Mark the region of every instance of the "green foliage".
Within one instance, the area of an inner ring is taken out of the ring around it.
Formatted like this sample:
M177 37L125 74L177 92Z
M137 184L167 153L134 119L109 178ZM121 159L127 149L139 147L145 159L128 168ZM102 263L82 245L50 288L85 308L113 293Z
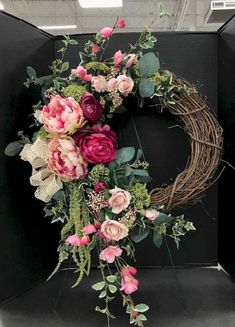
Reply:
M23 141L19 140L20 141L15 141L10 143L6 146L5 151L4 150L5 155L10 156L14 156L18 154L22 149L25 143Z
M153 242L156 246L156 247L160 248L162 244L163 238L162 234L158 233L160 232L154 231L153 234Z
M143 313L144 312L148 311L149 310L149 306L145 304L141 303L141 304L136 305L134 309L135 309L135 311Z
M137 225L131 230L130 235L131 239L136 243L138 243L145 239L149 234L149 231L151 231L147 228L142 227L142 226Z
M141 98L151 97L154 93L155 88L153 82L151 80L147 79L143 79L143 81L142 79L139 85L139 91Z
M93 289L97 291L99 291L103 289L104 289L105 285L105 282L103 281L101 282L99 282L93 285L92 286Z
M131 194L132 196L132 200L131 200L134 206L139 210L143 209L145 207L149 207L150 205L150 196L146 187L146 184L139 183L135 183L130 189Z
M94 166L88 175L88 178L94 183L102 182L107 183L110 181L110 172L108 168L102 164L99 164Z
M139 70L142 77L145 78L151 77L153 75L159 70L160 66L159 60L153 52L148 52L141 57L139 61Z
M70 84L63 89L63 93L65 97L70 97L74 98L77 102L79 102L84 93L88 92L87 91L85 87L77 84Z
M110 68L104 63L102 62L92 61L85 64L85 68L88 70L99 71L106 73L109 73L110 72Z
M133 147L123 147L117 151L117 157L116 162L119 166L120 165L127 162L131 161L134 157L135 153L135 148Z

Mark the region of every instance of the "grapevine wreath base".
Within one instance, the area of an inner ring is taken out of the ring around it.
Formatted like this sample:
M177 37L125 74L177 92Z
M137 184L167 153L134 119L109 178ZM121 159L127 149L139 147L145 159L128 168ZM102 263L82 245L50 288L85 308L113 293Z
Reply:
M52 223L58 222L61 226L61 237L58 248L59 258L58 263L52 275L59 270L63 262L70 258L76 265L78 277L73 287L77 286L85 275L89 275L91 264L91 253L94 249L98 254L101 280L91 287L99 293L99 299L104 300L104 307L97 306L95 310L106 315L108 327L113 316L109 305L116 293L120 293L131 323L142 327L147 319L145 312L150 308L144 303L135 304L132 295L138 288L137 269L128 263L135 261L135 244L150 236L158 249L164 240L169 237L179 246L180 240L188 231L195 230L193 223L185 219L184 215L174 217L169 213L173 208L194 203L202 196L204 191L213 181L213 177L220 161L222 149L222 130L207 104L199 95L192 84L166 70L161 70L159 60L155 53L146 51L153 48L157 40L148 28L143 31L134 45L130 45L130 51L124 54L119 50L110 58L104 59L104 52L115 29L125 27L124 19L118 19L113 28L108 27L104 28L85 44L84 52L80 52L80 62L78 67L71 70L65 56L68 46L75 46L78 42L67 36L62 40L63 46L59 51L61 58L53 61L50 67L51 75L39 77L33 67L27 67L28 79L24 84L28 87L41 87L42 100L34 106L33 134L29 137L20 132L20 140L9 144L5 151L7 155L14 155L20 151L21 158L32 165L31 185L36 186L35 197L45 203L45 216L52 217ZM151 179L148 173L148 164L144 158L143 151L128 147L118 149L117 135L111 128L110 124L113 116L125 110L123 100L130 95L139 102L139 110L149 110L143 103L150 100L151 105L170 112L180 120L190 140L191 152L186 168L176 178L172 185L162 188L155 188L150 193L147 184Z

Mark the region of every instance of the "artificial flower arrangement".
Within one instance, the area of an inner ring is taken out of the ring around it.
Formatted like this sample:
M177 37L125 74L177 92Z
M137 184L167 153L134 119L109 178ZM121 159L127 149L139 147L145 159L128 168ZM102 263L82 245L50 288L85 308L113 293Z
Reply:
M95 309L107 316L108 326L110 326L110 318L114 318L109 305L115 294L119 292L123 299L123 304L130 318L130 323L141 327L147 319L145 312L150 308L144 303L135 304L131 295L138 290L139 281L137 271L133 265L135 244L150 236L159 249L165 237L173 238L178 248L180 239L188 231L196 228L182 216L175 217L165 213L161 203L153 206L147 184L150 180L148 172L148 163L144 160L142 151L129 147L118 149L117 136L110 126L112 116L124 110L123 100L133 93L143 108L144 99L156 96L166 103L173 103L173 92L195 92L186 86L182 87L174 85L170 71L161 71L158 57L152 52L146 51L154 46L156 39L147 27L141 34L135 45L131 45L129 53L123 53L119 50L110 58L104 60L104 52L115 29L125 28L125 21L119 18L113 28L108 27L104 28L85 44L84 52L80 52L81 60L77 68L69 70L69 63L63 59L69 45L76 45L78 42L66 36L60 49L61 59L55 59L50 67L52 74L48 76L38 77L34 69L27 66L28 78L25 84L28 88L32 84L41 85L43 101L34 106L34 127L36 131L31 140L20 132L21 139L8 145L5 154L14 155L20 150L20 157L32 165L31 185L36 186L35 197L45 202L45 215L52 217L52 222L59 222L61 226L61 238L58 249L59 261L52 275L59 270L63 262L71 257L77 268L78 278L73 286L77 286L85 275L89 275L91 264L91 253L95 248L98 253L101 280L91 287L99 293L99 298L104 300L105 305Z

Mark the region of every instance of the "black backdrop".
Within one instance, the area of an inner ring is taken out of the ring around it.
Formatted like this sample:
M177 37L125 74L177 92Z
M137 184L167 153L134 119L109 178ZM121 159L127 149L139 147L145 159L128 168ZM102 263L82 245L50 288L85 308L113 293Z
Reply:
M43 216L41 203L33 198L33 188L29 186L30 166L16 158L8 158L3 155L3 151L6 144L15 139L16 131L25 128L28 124L28 115L31 110L31 105L39 100L39 95L35 89L26 90L22 85L26 77L25 67L30 64L42 75L48 73L47 66L57 54L60 38L53 38L32 26L13 17L0 12L0 62L1 136L0 140L1 150L0 163L1 175L0 228L1 232L0 243L0 302L26 289L45 276L55 263L58 234L58 229L55 225L51 225ZM200 91L207 99L212 108L217 112L218 86L218 33L159 33L157 46L155 50L159 55L163 66L192 81L198 86ZM134 119L145 153L146 159L150 162L154 185L160 185L168 182L175 177L178 171L183 169L187 159L189 147L186 135L180 128L167 128L178 123L170 116L163 114L159 114L147 108L141 111L137 109ZM217 187L215 184L206 194L203 200L203 204L198 204L189 209L178 210L194 221L197 231L184 238L180 250L176 250L174 244L170 244L174 260L177 265L217 265ZM144 266L161 266L171 264L165 246L160 250L155 249L150 240L142 243L138 248L137 255L138 263ZM125 145L132 145L139 147L129 115L120 116L114 124L114 128L118 128L120 146ZM114 35L106 55L111 55L118 49L125 50L126 45L137 37L136 33ZM90 35L73 36L79 40L79 47L73 47L68 53L67 58L75 68L78 64L78 51Z

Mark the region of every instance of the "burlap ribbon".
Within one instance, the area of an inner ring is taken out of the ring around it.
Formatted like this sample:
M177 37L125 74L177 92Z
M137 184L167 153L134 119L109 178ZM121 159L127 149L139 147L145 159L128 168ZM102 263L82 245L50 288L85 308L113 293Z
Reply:
M38 137L33 144L25 144L20 154L22 160L27 161L32 165L32 175L30 178L30 185L37 187L35 193L35 197L45 202L47 202L51 199L52 195L62 188L62 183L58 176L57 176L46 167L48 167L47 163L48 149L47 143Z

